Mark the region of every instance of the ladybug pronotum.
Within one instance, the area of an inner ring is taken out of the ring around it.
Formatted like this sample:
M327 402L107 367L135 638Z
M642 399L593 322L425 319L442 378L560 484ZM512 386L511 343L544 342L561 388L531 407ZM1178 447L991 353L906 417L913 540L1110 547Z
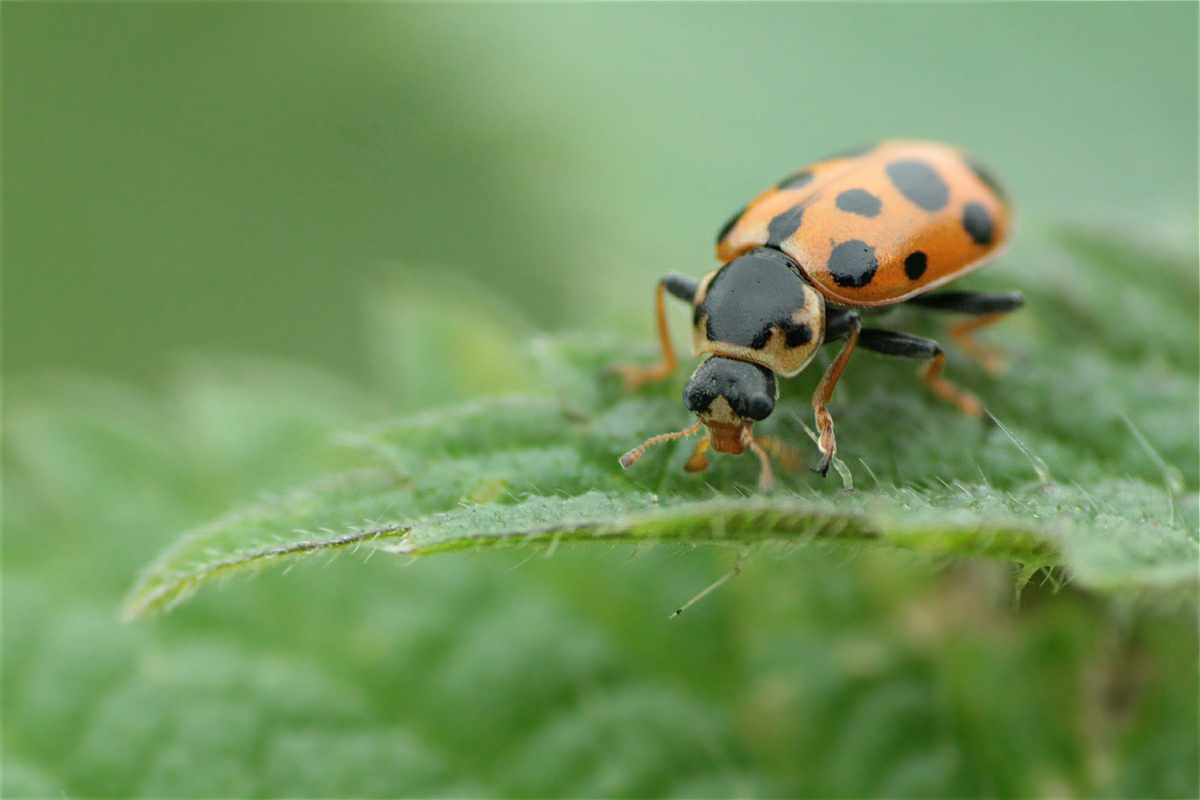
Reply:
M663 359L652 368L621 367L629 388L666 377L678 366L666 320L665 293L693 304L693 354L710 356L694 372L682 395L687 408L698 415L695 423L684 430L653 437L620 458L628 469L649 446L708 429L684 468L691 472L705 469L707 448L734 455L750 449L761 459L760 490L769 490L773 480L766 450L780 448L778 441L755 438L751 426L771 415L778 395L777 377L793 378L809 364L822 344L839 341L845 344L825 372L813 396L821 459L814 471L825 476L837 449L832 418L826 406L854 348L861 347L883 354L926 361L920 376L935 394L971 416L983 415L982 402L942 376L946 355L937 341L904 333L862 326L860 308L904 304L971 315L949 329L952 340L993 374L999 370L1000 358L970 336L1024 305L1021 293L929 292L983 265L1001 250L1009 234L1012 215L997 181L972 156L945 144L915 141L887 141L866 149L830 157L790 174L734 215L718 233L716 248L721 267L699 280L671 273L657 283L656 310Z

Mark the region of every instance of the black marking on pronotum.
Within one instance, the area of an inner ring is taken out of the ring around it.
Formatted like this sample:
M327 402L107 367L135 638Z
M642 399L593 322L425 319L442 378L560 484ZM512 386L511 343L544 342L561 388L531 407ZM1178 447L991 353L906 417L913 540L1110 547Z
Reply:
M745 212L746 208L744 207L730 217L720 230L715 241L719 244L726 238Z
M963 153L962 157L965 164L976 176L981 181L1001 199L1007 201L1006 193L1003 186L991 171L971 154Z
M833 248L828 263L828 268L836 284L843 287L861 288L870 283L879 267L875 252L875 248L858 239L853 239L842 243Z
M881 211L881 200L864 189L851 189L842 192L837 197L835 203L840 210L870 218L875 216Z
M923 161L915 160L902 160L889 163L885 170L892 183L906 198L926 211L935 212L945 207L949 200L949 190L947 185L932 167Z
M991 243L994 231L992 218L985 206L976 202L970 202L964 206L962 222L964 228L976 244L987 245Z
M786 177L777 184L776 188L781 191L797 189L805 186L811 182L813 178L811 170L805 168Z
M905 273L910 280L917 280L924 274L927 268L927 257L925 253L921 251L915 251L906 257L904 263Z
M812 331L810 326L806 323L796 323L788 321L781 326L785 333L785 340L788 348L795 348L808 344L812 339Z
M759 420L765 419L773 411L776 394L776 382L774 374L769 369L750 362L718 356L714 356L700 366L696 371L685 388L683 397L686 408L695 413L702 413L709 410L716 397L725 397L733 411L741 417Z
M795 323L789 320L781 323L777 326L784 332L786 345L789 348L795 348L808 344L812 339L811 327L805 323ZM774 327L765 327L755 336L750 345L751 349L760 350L766 347L773 333Z
M711 281L703 301L696 306L695 317L697 323L707 317L705 332L708 340L759 349L765 346L771 335L772 325L786 331L794 313L805 306L807 287L794 261L782 252L766 248L757 248L724 266Z
M786 240L794 234L801 224L806 205L806 203L800 203L774 217L768 225L767 246L777 248Z

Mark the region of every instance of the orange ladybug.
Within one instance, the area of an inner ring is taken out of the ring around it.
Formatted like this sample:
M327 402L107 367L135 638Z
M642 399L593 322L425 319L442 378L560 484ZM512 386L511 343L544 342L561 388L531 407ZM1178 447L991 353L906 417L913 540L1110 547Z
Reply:
M821 457L815 472L826 474L837 448L832 418L826 405L855 347L927 362L920 375L933 392L973 417L983 414L981 401L942 377L946 356L937 341L904 333L863 326L857 308L905 304L972 315L950 328L950 337L990 372L999 371L998 355L973 340L970 335L1024 305L1021 293L929 292L983 265L1004 247L1011 229L1011 212L999 183L969 154L946 144L916 141L889 141L824 159L789 175L755 199L725 224L717 237L717 257L724 265L698 280L671 273L658 281L655 306L663 360L651 368L621 367L629 388L668 376L678 366L666 321L665 293L693 304L693 354L710 356L694 372L682 397L698 420L686 430L655 436L622 456L621 465L628 469L650 445L708 430L685 467L689 472L707 468L706 449L737 455L749 448L761 459L760 488L765 491L773 484L767 450L781 448L774 440L756 439L751 426L771 415L778 395L777 377L794 377L807 366L824 343L845 341L813 394Z

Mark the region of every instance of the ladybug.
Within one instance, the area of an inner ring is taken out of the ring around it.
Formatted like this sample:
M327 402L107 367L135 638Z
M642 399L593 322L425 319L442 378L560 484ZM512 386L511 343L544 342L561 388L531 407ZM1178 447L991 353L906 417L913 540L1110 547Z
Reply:
M946 355L935 340L862 325L862 309L900 304L972 315L949 329L950 337L993 374L999 370L1000 358L970 336L1024 305L1021 293L929 292L983 265L1005 246L1013 217L1001 186L971 155L946 144L918 141L889 141L830 157L788 175L731 217L717 235L716 252L722 266L698 280L672 273L658 280L655 307L663 359L652 368L620 367L629 388L667 377L678 365L666 322L665 293L693 304L692 340L694 356L710 356L694 372L683 393L684 403L698 418L688 429L652 437L620 458L626 469L651 445L708 430L684 468L694 472L707 468L706 449L738 455L748 448L761 460L760 489L769 490L772 479L767 450L781 451L780 442L753 436L752 424L771 415L778 396L778 377L793 378L809 364L824 343L845 342L820 381L813 398L821 458L814 471L825 476L837 449L832 418L826 405L855 348L925 361L920 377L935 394L971 416L983 415L982 402L942 376Z

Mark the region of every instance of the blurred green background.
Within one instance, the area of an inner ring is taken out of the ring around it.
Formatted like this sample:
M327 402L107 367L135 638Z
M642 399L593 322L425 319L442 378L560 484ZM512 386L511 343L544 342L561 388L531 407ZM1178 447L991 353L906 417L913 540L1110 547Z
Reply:
M650 343L652 281L667 270L699 275L713 267L712 236L729 214L780 176L824 154L885 137L936 138L970 148L1004 178L1021 214L1011 254L973 280L990 288L1020 288L1060 262L1050 233L1064 222L1124 235L1175 262L1195 263L1197 228L1197 5L1186 3L412 5L352 4L4 4L3 17L5 448L4 795L293 796L1191 796L1196 782L1196 616L1191 606L1145 604L1034 583L1014 608L1010 573L999 563L936 564L904 554L811 548L760 557L740 577L669 625L664 616L731 566L729 554L659 548L646 553L561 549L552 560L500 553L411 564L355 556L233 582L162 618L125 626L115 616L134 574L179 534L267 491L282 491L338 463L322 446L335 433L392 414L513 387L524 373L502 357L534 330L611 331ZM428 337L457 316L471 353ZM1195 453L1194 428L1171 443L1174 452Z
M1026 239L1048 221L1087 220L1165 230L1190 249L1196 228L1196 9L1189 3L1021 4L303 5L117 4L12 5L4 10L5 276L6 369L12 374L47 365L78 367L153 382L179 349L298 356L358 378L367 374L360 333L362 293L391 265L468 274L541 327L648 333L651 281L668 270L700 275L712 267L712 236L728 215L778 177L824 154L884 137L934 138L972 149L1003 176L1017 202Z

